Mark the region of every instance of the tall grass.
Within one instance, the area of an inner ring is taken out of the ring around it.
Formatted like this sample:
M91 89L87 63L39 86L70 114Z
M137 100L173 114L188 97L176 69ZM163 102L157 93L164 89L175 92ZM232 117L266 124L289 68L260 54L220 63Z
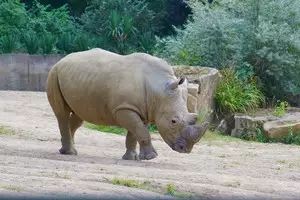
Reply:
M223 114L227 114L239 112L244 113L257 109L260 105L260 104L264 102L264 96L260 90L256 85L255 81L253 80L241 81L233 70L229 68L225 68L220 70L221 75L222 74L223 78L222 82L217 86L216 93L216 98L217 108L219 112Z

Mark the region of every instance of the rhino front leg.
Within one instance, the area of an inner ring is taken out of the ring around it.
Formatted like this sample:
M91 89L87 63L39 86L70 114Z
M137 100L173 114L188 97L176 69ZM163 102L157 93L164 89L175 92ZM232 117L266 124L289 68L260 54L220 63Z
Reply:
M154 158L157 157L157 153L155 149L153 147L151 141L150 133L149 132L146 125L143 122L137 113L131 110L129 110L124 109L116 112L116 120L119 125L127 129L132 135L139 143L140 147L140 151L139 158L141 160L149 160ZM128 135L128 142L133 142L133 141L130 135ZM126 139L127 140L127 136ZM127 145L127 141L126 142Z
M136 151L137 141L137 140L132 133L128 131L127 135L126 136L126 140L125 145L126 143L126 149L127 149L125 154L123 155L122 159L127 160L138 160L138 156Z

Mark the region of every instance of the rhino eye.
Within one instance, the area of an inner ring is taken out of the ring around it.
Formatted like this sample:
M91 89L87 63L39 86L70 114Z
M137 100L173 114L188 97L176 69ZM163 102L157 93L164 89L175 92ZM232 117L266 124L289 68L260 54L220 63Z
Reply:
M171 120L171 121L174 125L176 122L176 120Z

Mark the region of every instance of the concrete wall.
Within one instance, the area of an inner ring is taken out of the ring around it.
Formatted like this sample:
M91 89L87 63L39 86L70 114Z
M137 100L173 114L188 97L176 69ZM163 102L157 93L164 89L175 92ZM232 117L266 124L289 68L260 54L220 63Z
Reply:
M0 57L0 90L10 90L45 91L45 85L48 73L52 66L63 57L60 55L49 55L45 56L41 55L17 54L2 54Z

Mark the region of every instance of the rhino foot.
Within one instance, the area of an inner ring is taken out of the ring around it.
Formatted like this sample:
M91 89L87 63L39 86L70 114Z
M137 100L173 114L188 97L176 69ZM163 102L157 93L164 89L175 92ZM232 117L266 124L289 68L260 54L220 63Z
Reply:
M61 154L70 155L77 155L77 150L73 147L69 149L66 149L62 147L59 151L60 151Z
M142 149L140 150L139 159L142 160L150 160L156 158L158 154L157 154L156 150L152 147L149 151L149 149Z
M136 151L134 150L127 150L125 154L123 155L122 159L125 160L138 160L139 159Z

